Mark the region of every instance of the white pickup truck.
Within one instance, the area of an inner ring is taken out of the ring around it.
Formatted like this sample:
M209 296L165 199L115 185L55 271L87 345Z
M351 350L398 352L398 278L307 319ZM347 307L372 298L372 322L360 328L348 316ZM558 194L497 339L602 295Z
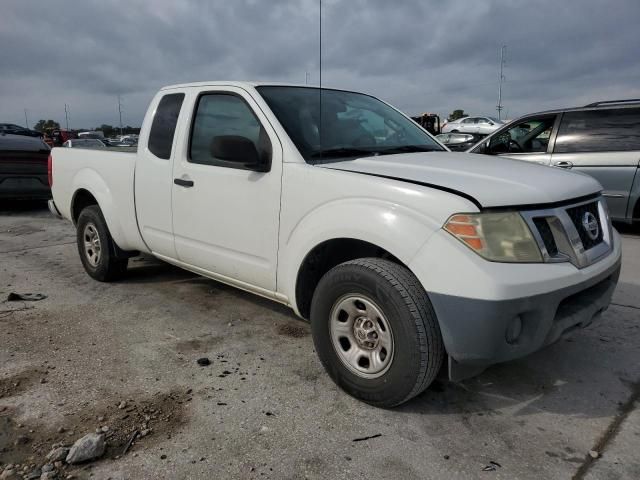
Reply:
M590 177L521 161L449 152L413 121L386 103L362 93L306 87L233 82L206 82L165 87L155 96L144 119L137 153L54 148L48 165L53 194L51 210L76 224L78 249L85 271L97 281L112 281L125 274L129 257L143 252L183 268L288 305L297 315L310 320L315 347L330 377L347 392L371 404L388 407L401 404L426 389L443 367L454 381L477 374L489 365L531 354L574 328L587 326L607 308L619 276L621 253L619 236L612 227L599 184Z

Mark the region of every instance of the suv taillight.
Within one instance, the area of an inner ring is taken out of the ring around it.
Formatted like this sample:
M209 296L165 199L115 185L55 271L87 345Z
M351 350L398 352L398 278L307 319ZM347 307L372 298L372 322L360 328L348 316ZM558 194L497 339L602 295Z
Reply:
M48 181L50 188L53 186L52 162L53 160L51 153L48 157L47 167L48 171Z

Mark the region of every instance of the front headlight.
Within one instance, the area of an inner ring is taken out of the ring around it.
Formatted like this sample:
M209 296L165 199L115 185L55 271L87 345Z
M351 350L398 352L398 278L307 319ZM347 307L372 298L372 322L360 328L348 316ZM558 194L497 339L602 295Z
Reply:
M529 228L519 213L515 212L496 213L458 214L451 216L445 224L443 228L471 249L488 260L499 262L514 262L523 263L542 262L542 256L539 248Z

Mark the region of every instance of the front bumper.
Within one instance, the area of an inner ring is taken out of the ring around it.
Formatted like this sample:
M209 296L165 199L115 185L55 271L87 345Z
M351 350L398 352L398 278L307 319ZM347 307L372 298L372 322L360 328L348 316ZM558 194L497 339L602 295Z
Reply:
M569 264L502 264L487 262L475 264L477 255L467 250L458 250L458 246L443 236L439 257L451 259L452 252L443 252L445 243L458 252L456 258L459 263L450 261L457 274L452 281L451 271L439 289L433 274L438 271L436 259L426 268L418 268L427 258L415 260L417 275L427 290L438 319L446 349L450 359L449 374L453 381L471 377L490 365L522 357L556 341L564 334L574 329L586 327L608 307L620 273L621 255L619 235L614 234L614 248L609 255L587 268L579 269ZM472 268L474 264L482 269Z

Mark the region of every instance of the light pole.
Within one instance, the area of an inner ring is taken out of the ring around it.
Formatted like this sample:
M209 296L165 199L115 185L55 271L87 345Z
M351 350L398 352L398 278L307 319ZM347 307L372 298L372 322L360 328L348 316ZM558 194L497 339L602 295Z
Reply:
M120 135L121 137L123 133L122 122L121 101L121 97L119 94L118 96L118 102L119 120Z
M498 119L501 120L501 113L503 109L502 102L502 86L504 79L503 71L505 62L506 44L501 47L500 61L499 76L498 97L498 101L496 109L498 113Z

